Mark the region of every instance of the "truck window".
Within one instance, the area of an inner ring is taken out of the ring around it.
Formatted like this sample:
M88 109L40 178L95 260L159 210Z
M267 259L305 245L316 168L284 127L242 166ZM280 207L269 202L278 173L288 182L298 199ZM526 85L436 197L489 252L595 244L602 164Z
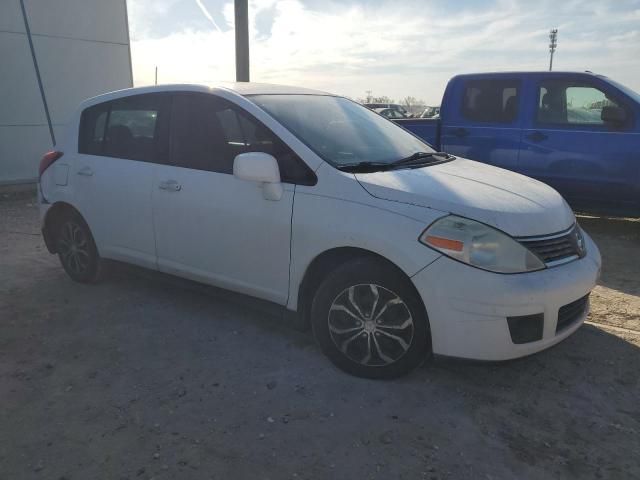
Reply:
M511 123L516 120L518 112L520 81L516 80L473 80L465 82L462 107L462 115L467 119L475 122L496 123Z
M601 113L604 106L619 106L616 102L606 96L604 92L595 87L567 82L552 81L542 83L539 88L537 119L539 123L576 125L603 125L604 123L601 118Z

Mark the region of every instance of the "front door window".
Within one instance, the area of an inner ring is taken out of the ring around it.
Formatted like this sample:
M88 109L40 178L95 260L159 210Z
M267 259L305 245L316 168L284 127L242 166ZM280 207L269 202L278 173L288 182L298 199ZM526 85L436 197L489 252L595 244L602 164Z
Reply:
M539 95L536 118L538 123L545 124L568 125L584 125L601 126L605 124L601 117L603 107L608 106L618 107L618 104L601 90L595 87L565 82L551 81L542 83L539 89Z

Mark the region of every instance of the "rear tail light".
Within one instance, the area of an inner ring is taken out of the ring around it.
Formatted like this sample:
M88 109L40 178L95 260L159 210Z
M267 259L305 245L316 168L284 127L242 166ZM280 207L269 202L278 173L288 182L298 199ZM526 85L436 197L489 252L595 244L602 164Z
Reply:
M39 176L42 176L45 170L50 166L57 160L63 156L63 152L57 151L50 151L45 153L41 160L39 167Z

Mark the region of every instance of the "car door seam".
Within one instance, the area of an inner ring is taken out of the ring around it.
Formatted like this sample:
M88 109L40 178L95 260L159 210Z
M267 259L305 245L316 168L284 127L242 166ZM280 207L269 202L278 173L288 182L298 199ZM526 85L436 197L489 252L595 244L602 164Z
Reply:
M294 184L291 207L290 219L289 230L289 260L288 271L287 292L287 296L285 306L289 304L291 293L292 266L293 262L293 257L292 253L293 249L293 219L295 204L297 186L298 185Z

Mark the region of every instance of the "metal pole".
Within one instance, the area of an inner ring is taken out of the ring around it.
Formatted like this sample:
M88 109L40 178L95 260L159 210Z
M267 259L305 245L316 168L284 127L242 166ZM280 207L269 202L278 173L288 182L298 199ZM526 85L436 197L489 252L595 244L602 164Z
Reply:
M155 85L159 84L158 83L158 68L156 65L155 70Z
M250 82L249 44L248 21L248 0L235 0L235 36L236 58L236 81L241 82Z
M130 87L133 87L133 75L132 64L131 47L129 27L128 14L127 0L124 0L125 22L126 31L127 35L127 44L129 64L130 80Z
M20 3L26 32L34 66L37 80L39 87L45 113L53 146L55 147L56 141L46 98L36 57L33 43L25 7L24 4L24 0L20 0Z
M550 58L549 71L552 71L554 53L557 47L557 36L558 30L556 29L552 29L549 34L550 44L549 43Z

